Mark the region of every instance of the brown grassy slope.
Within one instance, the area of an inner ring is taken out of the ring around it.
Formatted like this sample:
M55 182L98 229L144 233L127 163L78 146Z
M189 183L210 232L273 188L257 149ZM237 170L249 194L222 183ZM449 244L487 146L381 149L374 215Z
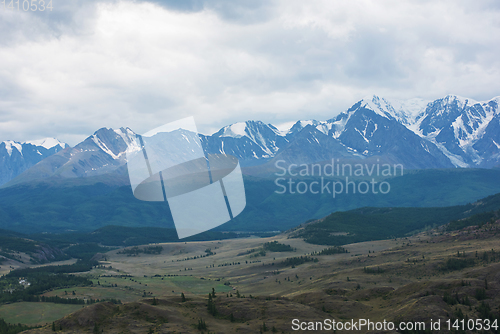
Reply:
M300 318L305 317L312 320L323 320L328 315L311 307L302 305L288 300L272 300L245 298L228 298L220 295L216 300L218 313L215 317L207 312L207 298L198 297L183 303L178 300L156 300L155 306L152 299L120 305L116 305L109 303L102 303L89 306L54 323L58 333L93 333L95 328L106 333L148 333L151 329L156 333L200 333L197 326L200 319L204 321L208 331L218 333L259 333L264 322L270 331L274 326L279 332L287 331L290 326L290 317ZM29 331L26 333L52 333L52 324L42 328Z

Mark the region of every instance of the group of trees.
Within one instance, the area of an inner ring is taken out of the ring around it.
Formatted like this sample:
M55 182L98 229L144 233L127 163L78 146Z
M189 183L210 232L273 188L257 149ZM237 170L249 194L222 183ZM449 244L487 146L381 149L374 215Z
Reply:
M175 261L179 262L198 259L200 258L203 258L217 254L214 251L213 253L211 249L206 249L205 252L206 254L199 255L191 257L189 257L182 259L178 259ZM174 262L174 260L171 261Z
M120 300L112 298L113 299L85 299L87 300L76 298L65 298L57 296L49 296L51 297L43 296L37 296L29 295L23 297L23 301L30 302L48 302L62 304L71 304L82 305L86 304L88 305L92 304L106 301L110 302L114 304L121 304Z
M476 289L476 299L481 302L475 309L478 315L478 319L488 319L491 321L500 320L498 313L492 310L490 305L482 299L486 299L485 289ZM458 294L452 295L446 292L445 292L443 296L443 301L450 305L462 304L463 305L469 306L469 309L473 309L471 307L472 303L467 295L463 298L459 298ZM468 319L468 316L463 314L462 310L457 307L453 315L459 319Z
M66 265L48 266L34 268L18 269L13 271L6 275L8 277L28 277L34 274L39 273L62 274L68 273L85 272L90 271L93 267L98 265L98 261L90 261L80 260L75 263L70 265Z
M254 254L250 255L250 258L255 258L261 256L266 256L266 250L262 248L263 249L252 250L252 252L256 252Z
M238 262L226 262L228 263L218 264L218 267L222 267L234 265L239 265L242 263Z
M435 225L439 226L453 221L447 228L451 230L459 229L471 225L480 225L496 219L500 216L500 211L481 214L465 219L466 215L475 214L484 209L484 205L497 211L500 204L500 196L484 199L484 204L476 208L470 204L460 206L442 207L367 207L346 211L337 211L318 222L305 225L303 229L297 230L293 237L302 238L307 242L313 244L337 246L371 240L378 240L399 237L403 236L411 232Z
M267 252L267 251L272 252L293 252L297 250L289 245L280 243L277 241L274 241L270 242L265 242L261 248L253 249L251 249L245 252L237 254L239 256L251 254L249 258L255 258L261 256L266 256Z
M462 229L469 226L477 226L480 228L486 223L491 223L498 219L500 215L500 210L496 210L498 211L493 211L476 214L464 219L456 220L451 221L446 228L447 231L454 231Z
M446 271L450 271L461 270L465 268L470 267L475 265L475 259L471 258L464 259L452 258L448 258L443 267L442 266L442 270Z
M85 277L73 275L67 273L82 272L91 270L98 263L95 261L86 261L78 260L75 264L69 265L53 266L49 266L34 268L29 268L12 271L0 279L0 303L11 302L15 302L19 300L23 300L28 301L35 298L47 291L60 288L66 288L74 286L92 286L92 281ZM26 288L18 283L21 276L32 284Z
M271 241L273 242L268 242L263 244L263 248L268 251L273 252L292 252L297 250L289 245L280 243L277 241Z
M28 326L20 324L10 324L6 323L3 318L2 320L0 317L0 334L16 334L29 329L33 327Z
M285 266L290 266L294 267L301 264L308 262L318 262L318 259L316 258L311 257L307 256L301 256L299 257L287 258L283 261L280 263Z
M159 255L163 251L163 247L161 246L150 246L142 248L140 248L136 246L135 246L131 248L122 249L124 250L118 252L118 254L125 254L128 256L136 256L140 254L141 253L153 255Z
M342 247L338 246L334 247L325 248L319 252L314 252L310 254L312 255L332 255L337 254L348 253L350 252L346 249Z
M64 250L64 254L65 253L72 258L76 258L85 261L90 261L95 254L100 253L104 253L108 252L111 248L103 247L98 244L94 242L87 242L89 243L84 243L73 245L65 249Z
M9 286L14 288L4 290L3 288L0 293L0 303L11 302L15 302L19 300L28 301L38 301L36 299L41 294L47 291L59 288L65 288L73 286L91 286L93 283L88 278L79 276L63 274L52 274L45 272L36 272L29 275L25 276L31 284L29 287L25 288L18 283L18 278L10 277L5 277L2 281L3 285Z

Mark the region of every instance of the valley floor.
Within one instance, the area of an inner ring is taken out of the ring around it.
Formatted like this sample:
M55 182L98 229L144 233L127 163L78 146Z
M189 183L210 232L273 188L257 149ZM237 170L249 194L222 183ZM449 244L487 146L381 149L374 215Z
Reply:
M71 296L86 299L120 299L123 304L99 303L85 307L53 323L59 333L149 333L257 333L261 331L293 333L293 318L305 322L332 319L339 321L349 321L362 318L374 321L421 321L426 322L441 320L442 327L447 319L498 319L500 302L500 222L493 223L449 233L442 230L434 230L406 238L359 243L345 246L349 253L329 255L317 255L325 246L307 244L301 240L282 235L266 239L241 239L205 242L154 244L164 249L157 255L131 252L123 255L123 249L102 254L99 267L92 270L93 286L48 291L45 296ZM272 240L296 249L292 252L261 252L263 244ZM51 317L40 321L48 324L27 333L52 333ZM305 262L295 259L297 265L283 264L284 259L307 257L318 261ZM5 312L15 304L0 306L0 318ZM213 290L215 294L211 308L208 296Z

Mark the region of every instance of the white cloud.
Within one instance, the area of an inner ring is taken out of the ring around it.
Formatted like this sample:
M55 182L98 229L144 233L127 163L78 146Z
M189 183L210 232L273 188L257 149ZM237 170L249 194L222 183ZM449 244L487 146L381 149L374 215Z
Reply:
M363 96L374 93L389 97L434 99L452 93L481 100L498 95L500 29L498 19L499 9L495 2L373 1L342 2L322 1L282 1L235 4L231 2L194 2L185 8L172 8L170 3L157 2L108 1L92 2L70 1L53 14L0 11L1 27L7 32L0 40L0 139L26 140L54 136L73 145L99 128L128 126L138 132L144 132L159 125L189 115L195 116L200 130L207 133L232 122L253 119L277 124L300 119L328 119L344 110Z

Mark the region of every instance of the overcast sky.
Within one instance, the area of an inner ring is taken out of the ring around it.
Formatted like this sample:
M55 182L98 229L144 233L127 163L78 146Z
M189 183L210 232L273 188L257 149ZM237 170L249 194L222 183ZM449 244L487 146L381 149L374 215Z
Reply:
M482 101L500 95L500 1L485 1L313 1L235 1L231 0L201 1L129 1L53 0L53 11L31 12L0 9L0 140L23 141L55 136L73 146L101 127L128 127L139 133L185 116L194 116L201 133L213 133L221 127L238 121L257 120L275 124L301 119L325 120L337 115L365 96L373 94L389 98L406 99L417 97L432 100L452 93Z

